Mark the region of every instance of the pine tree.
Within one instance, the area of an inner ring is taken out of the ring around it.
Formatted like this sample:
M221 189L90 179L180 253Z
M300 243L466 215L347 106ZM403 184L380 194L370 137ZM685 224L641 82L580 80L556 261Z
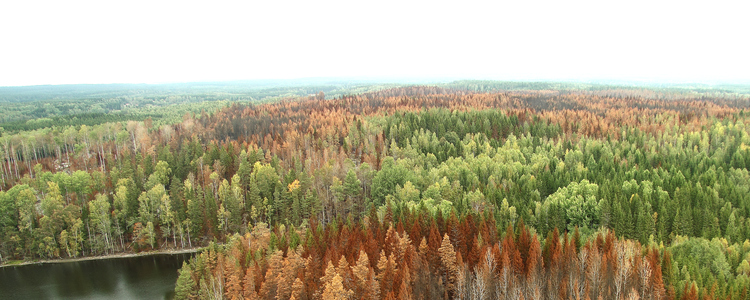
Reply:
M687 209L678 209L674 218L673 231L675 234L685 236L692 236L693 231L692 218L692 213Z
M330 261L329 261L324 273L324 276L320 278L320 283L323 288L328 285L330 285L331 282L336 274L336 271L334 266L332 262Z
M614 231L620 236L629 236L630 232L629 229L632 224L630 223L629 212L630 211L626 211L628 205L622 205L619 201L615 201L614 208L613 206L614 214Z
M741 226L737 220L735 212L734 211L730 214L725 235L726 239L731 243L739 242L740 238Z
M456 253L451 243L447 232L442 239L441 246L438 250L439 256L442 264L443 276L447 280L448 288L447 290L451 292L454 291L458 273L458 267L456 259Z
M179 276L176 283L175 292L175 299L191 299L195 297L196 288L196 284L192 277L192 268L188 262L183 262L183 267L179 271Z
M350 169L347 174L343 184L343 189L345 196L346 194L348 204L352 212L359 214L360 212L359 201L359 197L362 190L361 185L361 181L358 179L356 174L353 169Z
M683 291L684 291L682 296L679 300L699 300L697 287L695 283L687 282L686 281Z
M703 237L707 239L707 240L711 240L716 237L720 237L721 235L718 218L714 217L712 218L708 218L712 220L711 222L707 224L703 231Z
M411 271L409 269L407 265L402 269L403 273L402 280L399 289L398 298L402 300L412 300L413 291L412 290L412 285L411 274L410 276Z
M244 280L243 295L245 299L249 300L253 300L258 298L255 282L256 282L256 269L257 269L255 264L251 264L248 268L246 272Z
M655 225L653 216L651 212L650 205L647 204L640 206L636 224L638 240L645 246L648 242L650 237L655 234Z
M226 286L224 291L226 298L232 300L236 300L243 299L243 293L242 280L244 276L242 269L233 262L226 260L224 268L224 275L226 278L225 282Z
M335 274L331 281L325 284L324 290L322 294L322 300L345 300L350 299L353 295L353 291L344 289L341 276L339 274Z
M395 263L394 253L392 253L388 256L386 256L384 251L381 250L380 257L377 266L379 271L377 277L380 284L381 294L386 294L390 291L392 291L395 285L395 277L398 270Z
M256 183L255 179L252 177L246 178L241 176L242 180L247 181L247 194L245 203L246 209L248 209L253 206L258 207L262 206L262 200L260 196L260 192Z
M343 254L339 261L337 266L336 273L341 276L343 285L344 285L344 289L349 290L353 290L357 287L354 281L353 275L345 256Z
M369 264L369 258L364 250L360 250L358 259L356 263L352 268L352 272L355 280L360 289L357 289L357 291L361 291L359 290L364 287L364 286L367 281L370 267Z
M304 285L301 279L300 278L296 278L291 288L291 295L290 299L303 299Z

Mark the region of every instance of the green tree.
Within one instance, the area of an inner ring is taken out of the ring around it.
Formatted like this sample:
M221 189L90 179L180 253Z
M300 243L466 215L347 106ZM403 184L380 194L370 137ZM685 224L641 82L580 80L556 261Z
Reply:
M149 176L147 181L144 187L145 190L149 190L156 186L160 184L163 186L169 186L169 181L172 171L167 162L159 161L154 168L154 172Z
M159 216L159 210L161 203L165 201L169 201L168 197L169 197L166 193L164 186L160 184L157 184L149 190L141 193L141 195L138 199L139 203L139 210L138 208L140 222L144 223L156 221Z
M259 197L272 199L276 186L280 183L278 174L275 168L268 164L261 164L260 162L256 162L253 168L253 173L259 193Z
M246 210L250 210L251 207L260 207L262 204L262 199L260 195L260 191L256 183L255 179L251 176L247 181L247 195L245 203Z
M51 225L50 232L56 236L61 231L64 224L63 211L65 204L57 184L53 182L48 182L47 194L42 200L41 204L43 213L45 216L50 218L49 227Z
M68 257L77 257L79 254L81 249L81 245L83 241L83 229L84 227L83 222L79 217L67 223L69 224L68 229L64 230L60 233L60 243L65 249Z
M356 174L352 168L347 173L343 185L344 192L351 207L351 210L355 212L361 212L361 205L359 200L361 195L362 190L361 186L362 182L358 179Z
M243 226L241 226L244 203L245 201L244 196L244 192L241 186L241 181L239 175L233 175L231 185L222 184L223 192L219 193L225 196L222 202L229 213L229 229L233 232L238 232Z
M176 246L176 232L180 225L180 223L176 216L176 213L172 207L170 196L166 194L160 198L159 209L159 216L162 232L162 237L168 241L170 234L172 237L175 248Z
M210 191L204 194L205 198L205 202L204 223L204 227L208 230L210 234L215 234L218 229L219 223L219 218L218 211L219 213L219 208L214 197L213 193Z
M719 225L719 221L717 217L709 217L710 223L706 224L708 225L704 228L702 236L707 239L710 240L717 237L721 237L721 233Z
M738 221L736 215L735 210L730 214L725 235L725 238L731 243L735 243L739 241L741 236L741 226Z
M79 170L74 172L70 178L69 186L71 191L77 194L79 200L79 204L83 205L86 204L87 195L91 192L91 176L88 172Z
M247 155L244 149L240 155L240 163L236 175L238 175L241 181L241 185L243 189L247 190L251 177L253 169L252 168L253 165L247 161Z
M678 209L674 217L673 232L678 235L687 236L692 236L693 230L692 218L692 214L688 208L684 208L682 209Z
M175 292L175 299L191 299L195 298L195 294L196 284L192 277L192 270L190 266L186 260L182 267L179 271L179 275L176 283Z
M89 221L96 234L91 242L94 248L100 251L105 252L113 248L111 241L111 223L110 204L106 196L101 194L97 194L94 201L89 202Z
M387 195L393 195L397 186L403 186L408 181L417 182L413 179L414 175L403 163L398 163L391 157L386 157L383 161L382 166L373 179L372 184L372 195L374 203L377 207L383 204Z
M651 210L651 205L647 203L639 206L639 210L637 218L636 227L637 235L639 240L641 244L646 245L652 235L655 236L655 225L654 218L653 214Z
M19 220L19 231L24 232L30 235L36 221L36 212L35 205L37 200L35 191L27 185L17 185L7 193L12 197L15 194L16 204L18 208ZM16 193L12 190L15 189L18 188Z
M549 207L555 206L560 209L565 218L565 222L569 231L572 231L576 227L593 229L599 226L601 215L601 209L597 197L599 188L597 184L591 183L585 179L579 182L572 182L567 186L559 189L545 200L542 206L542 211L549 211Z
M515 206L510 206L508 202L507 198L504 198L501 203L498 212L497 216L499 228L506 228L511 225L515 225L517 219L516 208Z
M118 185L113 196L113 222L115 226L115 233L119 238L120 242L120 246L124 249L124 241L123 237L128 226L128 222L131 217L129 214L128 205L128 190L125 184Z

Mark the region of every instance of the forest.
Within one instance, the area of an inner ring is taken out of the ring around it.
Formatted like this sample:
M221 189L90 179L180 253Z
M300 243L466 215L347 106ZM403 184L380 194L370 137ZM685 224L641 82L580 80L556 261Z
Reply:
M86 125L91 126L111 122L121 122L130 120L143 121L149 117L159 125L170 125L179 121L186 112L199 113L203 110L213 111L230 103L262 103L273 102L286 98L307 96L323 92L330 96L367 92L381 89L397 87L399 84L389 84L360 80L333 79L283 80L266 80L218 82L156 84L115 84L97 85L83 84L9 87L0 87L0 125L6 133L15 133L22 131L30 131L54 126L61 127Z
M0 263L201 247L200 253L181 268L175 291L178 299L747 299L750 286L750 100L747 87L665 87L582 84L461 81L434 85L361 85L335 89L280 87L303 92L258 98L234 98L210 92L211 98L181 92L164 98L167 104L117 112L113 111L28 114L39 103L20 92L9 93L31 108L4 122L0 145ZM94 102L120 97L108 94L89 98ZM74 100L62 99L54 107Z

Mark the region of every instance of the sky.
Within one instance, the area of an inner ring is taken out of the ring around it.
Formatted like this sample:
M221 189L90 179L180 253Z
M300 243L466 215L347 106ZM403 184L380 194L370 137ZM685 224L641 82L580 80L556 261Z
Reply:
M750 25L747 21L749 1L330 1L137 1L41 1L27 0L0 2L0 86L93 83L148 83L332 77L343 78L429 78L523 80L629 80L659 82L750 83Z

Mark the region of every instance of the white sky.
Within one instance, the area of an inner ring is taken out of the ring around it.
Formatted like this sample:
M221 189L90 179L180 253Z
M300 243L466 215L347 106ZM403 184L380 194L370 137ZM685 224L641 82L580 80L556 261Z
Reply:
M479 78L513 80L547 79L570 80L606 79L709 82L729 81L750 83L750 1L485 1L400 1L186 1L9 1L0 2L0 86L83 83L143 83L320 77L424 77Z

